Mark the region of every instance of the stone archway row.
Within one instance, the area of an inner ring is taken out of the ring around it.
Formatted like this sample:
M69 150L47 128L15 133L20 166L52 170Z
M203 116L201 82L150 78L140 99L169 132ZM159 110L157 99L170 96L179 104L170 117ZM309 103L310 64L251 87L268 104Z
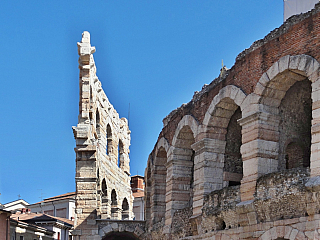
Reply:
M176 166L178 160L187 159L188 151L177 146L181 138L181 131L187 127L192 133L195 140L191 147L195 151L194 164L194 182L196 186L193 198L193 207L194 215L200 214L203 203L203 196L210 191L221 189L223 185L223 160L226 142L224 138L229 120L236 108L240 108L242 112L242 117L238 122L242 128L242 140L241 153L244 166L243 178L241 182L241 201L253 200L257 177L277 170L278 143L270 129L277 131L279 119L277 115L280 102L286 91L296 81L308 78L312 84L312 135L311 158L311 177L320 175L320 133L320 96L319 63L312 57L305 55L287 56L278 59L259 79L253 92L247 96L238 86L229 85L221 89L213 99L205 114L204 120L200 124L192 115L185 115L177 125L171 146L165 138L161 138L157 143L155 148L156 156L160 148L164 149L167 155L167 174L178 174ZM171 209L166 215L170 217L173 213ZM166 199L167 203L172 206L172 200ZM185 184L180 184L182 188L186 188ZM283 85L281 81L287 81ZM166 221L166 225L171 224ZM284 75L285 80L281 79Z

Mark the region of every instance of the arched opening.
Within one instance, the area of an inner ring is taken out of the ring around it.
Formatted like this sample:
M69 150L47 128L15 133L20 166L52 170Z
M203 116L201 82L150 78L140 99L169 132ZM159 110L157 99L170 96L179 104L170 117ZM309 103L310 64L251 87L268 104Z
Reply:
M122 168L124 165L124 150L123 141L122 143L121 139L119 139L118 148L118 159L117 163L118 167Z
M241 119L242 114L241 113L240 107L238 107L231 117L227 127L226 139L226 143L224 159L224 180L228 182L228 186L240 185L241 180L243 175L243 165L241 156L240 149L242 142L241 126L239 125L238 120Z
M110 204L108 199L107 192L107 186L105 178L104 178L101 183L101 214L101 218L110 218L110 208L109 204Z
M101 188L102 192L102 196L107 196L107 188L106 181L104 178L102 181Z
M107 132L106 138L107 140L106 148L106 152L109 156L112 152L112 147L113 149L112 142L112 132L111 128L109 124L107 124L106 132Z
M113 206L117 206L117 195L115 190L113 189L111 193L111 205Z
M114 188L111 192L111 218L114 219L118 219L119 217L119 210L117 200L117 195L115 190Z
M177 137L177 141L175 145L176 148L179 148L184 150L178 154L181 159L181 160L186 161L183 171L182 180L181 178L181 183L185 185L185 190L184 192L185 198L184 198L186 203L185 207L191 207L193 203L193 199L194 173L194 160L195 152L191 147L191 146L195 141L193 133L191 129L188 125L185 125L180 131Z
M172 198L173 202L179 202L179 204L175 204L177 209L182 209L188 207L192 207L193 201L193 183L194 157L195 153L191 146L195 142L194 135L189 125L184 125L180 130L177 136L176 140L174 144L174 148L172 156L175 160L173 165L168 165L167 173L167 177L166 196ZM166 211L170 211L170 207L166 206ZM168 205L168 201L166 200L166 201Z
M122 220L126 220L129 219L129 206L128 202L126 198L124 198L122 205Z
M307 79L295 83L288 89L280 104L279 109L280 120L279 129L279 166L280 170L285 169L309 167L310 165L311 132L312 107L311 92L311 82Z
M97 136L99 139L100 135L100 115L98 109L96 112L96 127L95 125L96 129Z
M160 147L157 152L155 157L154 166L152 174L153 175L152 180L152 198L151 209L152 207L151 219L153 220L153 224L160 222L164 219L165 215L166 201L165 197L166 195L166 169L165 165L167 161L167 153L164 147Z
M123 231L125 232L111 232L106 235L102 240L125 240L123 239L128 240L140 240L140 238L139 238L133 234L134 233Z

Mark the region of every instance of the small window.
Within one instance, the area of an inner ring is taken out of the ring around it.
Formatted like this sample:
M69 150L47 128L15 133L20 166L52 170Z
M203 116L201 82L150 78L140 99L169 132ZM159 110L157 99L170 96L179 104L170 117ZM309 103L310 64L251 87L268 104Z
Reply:
M20 236L20 240L24 240L24 236Z

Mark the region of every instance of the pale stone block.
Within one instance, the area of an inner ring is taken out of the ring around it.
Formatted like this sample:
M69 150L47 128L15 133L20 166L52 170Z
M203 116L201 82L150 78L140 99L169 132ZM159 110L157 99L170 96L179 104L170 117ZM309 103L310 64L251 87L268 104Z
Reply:
M276 229L277 231L276 227L274 227L269 230L271 238L272 239L277 239L278 237L277 233Z
M303 232L299 231L301 232L297 232L299 233L297 234L295 239L298 240L305 240L306 238Z
M278 62L276 62L266 71L268 72L266 72L270 80L271 80L279 74L279 66Z
M299 231L296 229L292 229L291 233L289 237L289 240L295 240L296 237Z
M290 55L286 55L288 56L285 56L279 59L278 64L279 62L279 72L281 73L285 71L286 69L287 71L289 67Z
M264 74L260 77L259 82L262 86L266 87L268 84L270 80L267 74L268 73L262 73Z
M257 159L250 159L243 162L243 175L246 176L252 175L258 173L258 164Z
M285 239L289 239L290 236L293 229L291 226L285 226L285 233L284 237Z
M300 55L296 55L294 56L290 56L289 69L294 70L294 69L298 69L299 64L301 57Z
M320 90L320 81L316 81L312 83L312 92L315 92Z
M284 236L285 234L285 226L277 226L276 230L277 232L277 237L280 238Z
M311 141L312 145L320 142L320 132L316 133L313 133L311 139Z
M312 69L313 65L313 58L311 56L305 55L303 55L305 54L301 55L301 58L298 66L298 70L303 71L301 72L307 73L307 71L310 66L310 64ZM310 71L310 70L308 71L309 73Z
M311 75L312 75L312 73L320 71L319 70L320 65L319 63L316 59L312 59L312 60L306 69L306 73L308 77Z
M241 89L237 88L236 94L234 98L234 102L235 102L237 106L241 106L243 102L247 96L246 95Z
M311 94L312 101L315 102L320 100L320 90L315 90L317 91L313 91ZM318 115L317 117L319 117Z
M261 96L266 88L267 87L263 86L260 82L258 82L254 90L254 93Z
M315 239L315 231L314 230L312 231L306 231L305 234L307 238L311 240Z
M251 157L257 156L258 152L261 155L267 156L273 158L278 155L279 143L277 142L269 141L258 139L257 139L250 142L243 144L240 149L241 154L243 159L247 159Z
M271 234L271 232L270 231L266 231L261 237L261 240L268 240L272 239Z

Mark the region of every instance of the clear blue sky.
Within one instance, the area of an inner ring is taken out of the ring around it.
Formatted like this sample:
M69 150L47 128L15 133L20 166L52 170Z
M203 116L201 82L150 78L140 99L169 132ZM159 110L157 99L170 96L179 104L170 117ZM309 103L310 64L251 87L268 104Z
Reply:
M131 175L139 174L143 175L149 153L151 152L162 128L162 119L182 104L190 101L195 91L199 91L204 84L208 84L219 75L222 58L226 67L231 68L237 55L251 44L282 24L283 12L283 2L279 0L225 0L221 1L209 0L151 0L100 0L84 1L80 0L20 1L2 1L0 11L0 42L1 50L0 59L1 79L0 110L1 114L0 127L0 194L0 202L5 203L21 198L31 203L39 201L42 192L44 198L75 191L75 142L71 127L77 125L79 95L77 42L81 41L81 33L86 30L91 33L91 44L96 47L95 60L97 67L97 74L108 97L121 117L127 117L129 102L131 106L130 118L131 140L130 155Z

